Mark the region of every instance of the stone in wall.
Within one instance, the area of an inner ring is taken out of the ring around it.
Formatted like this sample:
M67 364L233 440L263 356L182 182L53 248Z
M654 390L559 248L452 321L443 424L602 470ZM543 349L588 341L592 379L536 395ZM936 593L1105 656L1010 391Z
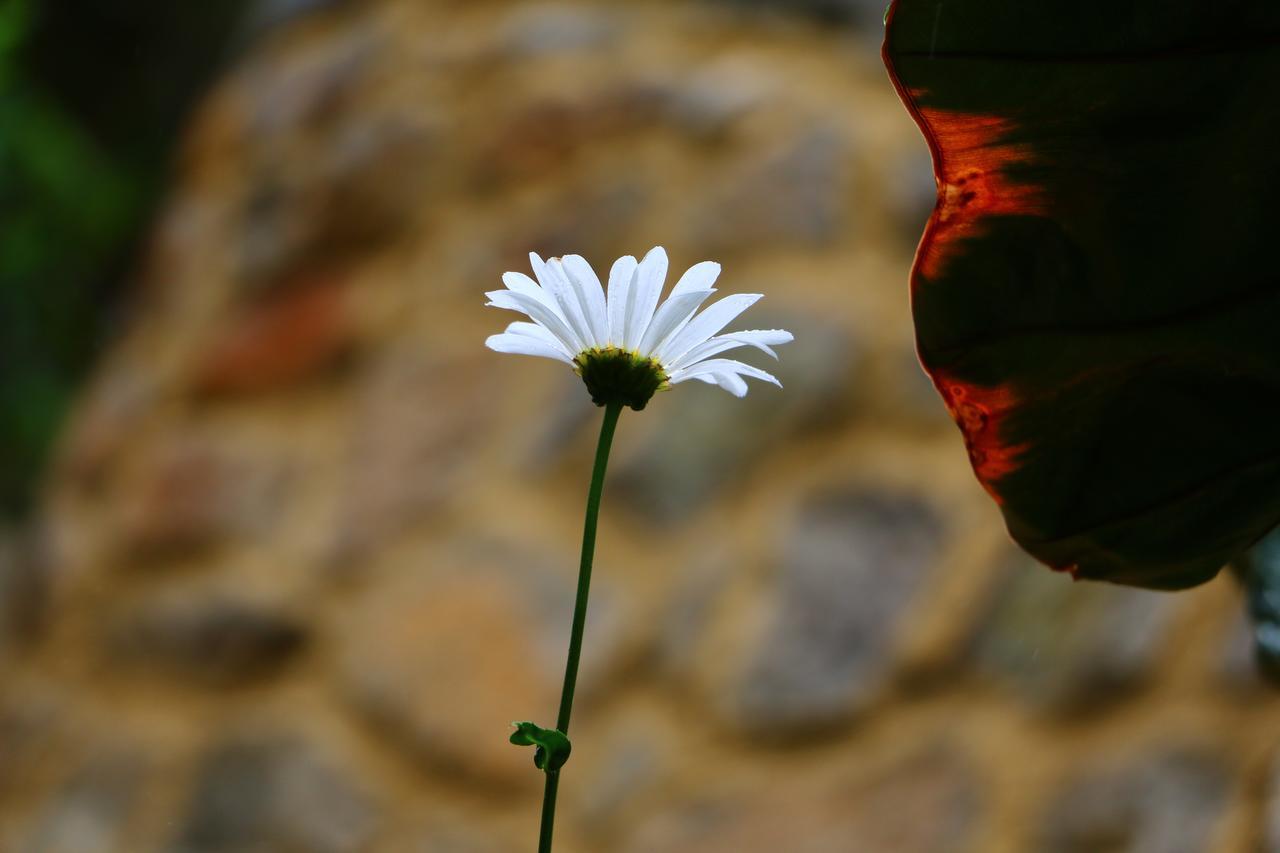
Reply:
M817 122L790 140L777 152L721 173L718 184L708 188L705 202L696 207L688 229L703 250L715 253L748 251L763 244L774 247L791 243L816 247L830 244L848 236L852 226L847 200L852 192L850 166L853 161L852 145L842 127Z
M1259 853L1280 853L1280 755L1273 757L1266 782L1265 799L1262 818L1261 837L1259 841Z
M432 355L427 348L411 341L396 341L375 358L357 379L342 475L337 517L334 521L332 558L338 563L359 563L374 549L415 524L426 519L446 502L491 423L495 396L484 372L483 352L461 359Z
M735 353L775 374L783 385L783 391L759 382L743 400L698 382L685 383L651 403L644 413L655 420L649 440L630 457L618 460L612 482L618 499L653 523L680 522L738 479L756 458L773 446L810 429L832 425L853 408L850 380L860 361L860 343L842 329L810 317L772 315L763 310L752 318L754 328L785 328L796 334L796 341L779 348L781 358L776 363L763 354Z
M91 757L58 789L36 820L27 838L20 846L22 853L112 853L129 847L130 822L133 818L144 768L137 754L132 752L111 752Z
M554 724L574 595L571 575L548 568L548 559L525 548L478 544L426 559L421 569L389 580L353 604L341 640L342 657L338 688L367 726L418 765L451 780L508 788L531 788L541 783L532 765L532 752L507 743L511 721L528 719L548 727ZM626 648L619 598L610 588L607 569L597 565L575 708L589 708L593 693Z
M267 533L272 527L289 481L288 461L216 435L210 429L173 432L146 448L130 490L107 509L114 514L117 560L126 565L142 565L209 548L233 538Z
M909 630L910 604L922 591L937 562L944 539L943 521L927 503L916 496L857 490L817 496L804 503L783 545L768 599L773 613L756 641L735 684L730 713L745 728L760 734L776 735L816 730L849 717L883 695L893 674L895 641L900 631Z
M617 10L559 3L516 9L505 23L501 37L505 49L519 56L535 59L545 56L561 56L568 53L603 50L618 43L625 22Z
M277 851L307 851L311 853L352 853L369 849L379 825L379 810L369 793L359 788L352 771L298 736L264 733L234 735L210 748L197 768L181 829L166 853L273 853Z
M772 853L783 850L799 853L837 853L841 851L892 851L896 853L956 853L974 850L973 842L984 813L980 779L964 757L945 747L925 748L859 780L848 779L848 772L825 778L802 771L779 778L711 793L690 793L684 805L658 810L641 821L620 849L628 853L662 850L666 853Z
M1039 711L1062 715L1115 703L1144 683L1155 667L1178 600L1170 594L1102 584L1073 582L1069 575L1051 572L1023 555L1012 555L994 586L991 603L978 622L973 647L974 661L979 670L1010 686L1025 703Z
M1032 849L1046 853L1094 853L1101 850L1122 850L1131 853L1200 853L1209 849L1226 807L1230 783L1230 769L1211 751L1200 747L1158 747L1123 762L1082 771L1067 781L1045 806L1039 833Z
M103 647L114 664L154 670L166 676L196 684L222 686L261 680L275 676L304 649L310 633L301 619L286 608L225 593L210 593L199 587L156 594L117 608L108 618Z
M345 302L346 288L339 276L314 274L239 306L209 332L207 340L196 356L191 383L195 393L210 396L228 396L279 391L321 375L342 363L355 346L357 335Z
M7 528L0 526L0 654L27 648L37 641L47 628L51 602L50 562L47 552L48 547L37 525L28 525Z

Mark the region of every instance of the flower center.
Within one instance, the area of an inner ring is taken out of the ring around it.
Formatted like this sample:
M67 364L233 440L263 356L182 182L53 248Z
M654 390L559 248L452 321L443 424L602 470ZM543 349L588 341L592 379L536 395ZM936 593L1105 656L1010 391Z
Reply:
M643 409L655 392L667 387L668 376L656 360L611 346L586 350L578 354L574 360L576 372L581 376L594 402L600 407L610 403L621 403L638 411Z

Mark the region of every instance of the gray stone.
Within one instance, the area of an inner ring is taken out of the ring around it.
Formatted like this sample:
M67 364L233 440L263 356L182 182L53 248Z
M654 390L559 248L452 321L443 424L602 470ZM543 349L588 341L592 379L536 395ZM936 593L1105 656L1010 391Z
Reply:
M1069 575L1055 573L1019 554L1012 556L997 584L991 603L978 623L973 655L978 669L1011 686L1031 706L1046 713L1065 714L1094 709L1115 701L1140 685L1154 666L1177 602L1172 594L1101 584L1073 582Z
M603 49L614 43L622 31L623 23L612 10L563 5L544 5L517 9L505 24L504 45L507 51L518 56L534 57Z
M693 566L680 574L663 612L657 640L656 655L658 664L664 672L679 679L694 676L694 652L704 641L716 610L717 603L723 599L733 574L735 564L729 556L718 555Z
M770 316L764 312L752 318L752 328L787 328L797 339L781 348L778 362L733 351L726 355L758 363L778 377L785 391L755 381L747 397L739 400L723 390L696 382L683 383L669 395L659 395L645 412L647 418L662 418L634 455L617 460L612 487L618 500L655 522L670 523L685 519L748 469L754 460L769 448L807 430L835 424L852 409L850 379L861 360L860 343L841 329L806 316Z
M919 242L928 219L936 203L937 187L933 172L932 157L925 142L921 139L917 143L903 149L893 156L881 178L881 189L887 210L896 224L904 246L914 248Z
M215 546L231 538L250 538L270 531L283 503L283 494L290 482L289 460L208 435L184 434L148 447L132 490L113 507L119 561L133 566L161 562Z
M494 399L484 357L447 360L429 355L419 346L400 342L372 362L358 382L331 555L338 569L362 562L373 549L432 515L451 495L470 452L487 435Z
M804 773L789 774L785 786L774 780L684 800L665 809L652 810L620 848L627 853L662 850L666 853L772 853L783 850L799 853L846 853L852 851L907 853L955 853L970 851L984 807L979 793L982 781L967 761L946 748L924 749L882 772L863 779Z
M725 171L721 186L710 189L705 203L695 208L689 231L704 250L717 253L751 249L763 245L775 246L791 242L812 247L826 246L838 240L850 227L848 202L851 188L853 149L844 131L837 126L819 123L800 132L780 150L766 153L762 158Z
M1224 686L1234 691L1254 696L1264 685L1258 669L1253 625L1241 605L1238 613L1233 619L1221 638L1220 655L1217 661L1216 674Z
M198 769L191 798L181 832L169 849L174 853L283 853L290 851L313 853L345 853L367 849L378 827L378 813L369 795L354 783L352 773L297 737L277 735L253 735L218 744L206 755Z
M541 421L530 430L525 451L531 473L544 474L565 458L567 452L580 446L589 424L598 425L602 410L593 403L579 376L564 372L555 381L555 387L547 393L552 402L541 415ZM588 446L583 452L583 459L592 452Z
M803 507L786 540L773 580L771 620L758 640L735 690L733 714L749 730L770 734L805 733L843 719L860 710L884 691L893 673L894 641L910 617L909 607L929 578L943 541L943 524L935 511L918 497L862 490L830 494L811 499Z
M1210 841L1226 809L1231 780L1229 772L1211 751L1184 747L1165 749L1141 756L1126 764L1091 770L1073 777L1046 805L1035 849L1047 853L1096 853L1103 850L1130 853L1199 853L1210 848Z
M737 5L754 6L813 17L829 23L851 25L875 31L883 28L883 21L889 3L885 0L733 0Z
M157 595L125 608L110 621L108 646L117 662L156 668L169 676L217 685L240 683L272 676L300 654L309 638L307 628L296 616L280 608L217 594L209 595L197 590L175 595Z
M611 723L610 731L594 735L592 746L584 748L588 760L574 770L581 780L574 788L566 791L565 805L578 829L590 840L591 849L613 848L608 842L636 816L644 814L663 796L671 756L679 750L680 734L670 724L641 715L633 714Z
M0 528L0 652L19 651L28 648L40 638L48 622L51 592L48 560L45 543L34 524L19 528Z
M249 39L258 38L272 30L314 13L340 7L350 0L257 0L250 4L241 27L242 38Z
M4 702L0 706L0 803L26 790L32 777L47 765L49 755L57 754L67 746L68 717L67 710L72 704L64 696L26 690L21 691L10 689L3 694Z
M1269 773L1264 810L1262 836L1259 848L1259 853L1280 853L1280 755L1272 759L1272 766Z
M383 246L415 221L429 192L440 182L433 180L439 134L429 112L370 107L363 101L385 49L386 34L367 22L328 30L327 36L246 66L243 89L249 101L240 131L242 168L248 173L250 191L242 197L237 239L241 285L251 292L278 287L309 271L334 268Z
M21 848L22 853L104 853L126 849L126 835L142 777L142 767L136 754L113 753L90 759L59 789L42 813L28 840Z
M575 187L551 199L549 203L534 212L528 224L505 241L512 249L510 256L516 256L515 246L525 253L533 249L546 257L575 253L590 258L612 258L637 251L635 247L622 244L620 236L633 228L636 221L647 208L650 196L649 190L635 182L621 181L588 188ZM605 274L608 267L602 267L600 273Z
M665 100L665 112L676 126L697 137L713 137L724 133L737 121L759 108L779 89L780 84L760 68L758 63L745 57L730 56L716 61L673 83Z
M461 826L434 826L415 834L413 841L404 847L396 847L391 849L399 850L403 849L415 853L509 853L516 847L508 842L486 837L481 834L473 827L465 828Z
M397 576L352 603L338 645L342 652L338 676L341 693L371 729L414 764L448 778L502 788L532 788L540 783L529 751L507 743L511 720L531 720L546 727L553 724L563 670L574 597L574 559L562 557L563 572L552 567L550 559L525 546L482 543L433 557L421 572ZM575 707L587 706L626 648L620 598L609 584L607 567L596 566Z

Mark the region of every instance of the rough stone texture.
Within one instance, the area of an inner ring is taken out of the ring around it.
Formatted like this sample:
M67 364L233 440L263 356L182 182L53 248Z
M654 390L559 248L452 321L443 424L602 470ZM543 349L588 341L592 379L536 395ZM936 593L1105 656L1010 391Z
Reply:
M862 491L820 496L805 503L787 537L774 573L773 612L739 680L732 713L748 728L762 734L809 731L852 714L883 692L892 670L895 634L910 618L909 605L934 568L943 538L941 521L930 507L913 497Z
M1266 796L1261 837L1258 846L1260 853L1280 853L1280 760L1273 758L1267 781Z
M142 768L135 755L122 753L98 756L91 759L58 790L21 848L24 853L63 853L70 850L79 853L108 853L127 848L128 823L136 801Z
M433 570L389 583L358 604L343 643L342 690L365 721L395 738L423 767L449 778L520 787L535 784L530 753L510 746L505 739L513 719L530 719L548 727L554 720L573 592L566 576L549 571L528 555L501 550L496 557L519 569L493 565L493 557L472 549ZM620 650L621 637L616 603L605 578L594 591L578 693L584 701Z
M974 850L974 829L981 814L980 782L966 762L947 750L923 751L857 785L842 777L814 780L814 774L798 774L784 786L773 782L696 799L676 811L654 815L642 821L630 842L620 848L628 853L655 850L690 853L732 850L747 853L786 850L802 853L838 853L853 850L937 853Z
M619 498L654 522L678 522L715 496L717 491L732 485L768 447L835 420L849 407L847 386L858 361L857 343L837 328L806 318L771 317L765 311L757 320L759 328L788 328L798 339L787 346L786 358L767 366L784 386L784 391L765 387L741 400L699 383L686 383L677 389L684 401L678 407L664 398L651 407L655 418L664 418L652 431L650 440L631 457L621 459L616 480Z
M706 205L696 211L689 227L699 243L718 253L794 241L802 245L819 246L833 242L852 224L845 203L851 192L849 181L850 143L839 126L817 125L756 161L749 162L724 177L723 186L711 189Z
M1066 715L1115 702L1137 687L1151 669L1164 644L1177 599L1171 595L1133 589L1074 583L1068 575L1048 573L1025 557L1013 557L996 582L991 607L981 620L974 655L978 668L1009 684L1022 699L1039 710Z
M456 486L460 468L477 446L491 417L493 399L484 386L485 376L476 358L450 360L425 358L420 348L407 346L394 348L369 368L359 385L353 411L339 512L335 527L334 558L346 562L361 558L366 552L428 516L444 502ZM444 410L438 401L447 395L452 404Z
M46 628L50 602L50 588L49 567L44 545L36 531L10 531L0 528L0 653L7 651L12 644L21 647L35 642Z
M226 442L209 431L207 435L180 433L145 450L132 490L119 504L112 506L120 560L128 566L160 561L212 547L233 538L271 530L288 475L280 458L270 458L257 449Z
M226 395L269 391L299 382L336 363L353 345L353 333L342 303L343 291L338 283L326 281L312 281L297 285L248 306L213 333L195 368L194 389L201 393Z
M1259 687L1223 691L1222 645L1241 604L1223 585L1164 597L1069 582L1035 566L1008 567L1001 518L970 473L961 441L913 360L906 273L932 190L924 148L874 55L883 3L678 0L275 0L266 2L186 131L124 321L73 412L29 527L4 531L0 577L0 850L118 853L501 853L532 848L541 788L529 751L506 743L512 719L553 720L562 670L586 484L599 413L562 365L489 353L481 344L513 317L482 305L504 270L525 269L527 251L583 254L598 266L662 243L677 271L706 258L722 262L721 292L765 292L741 326L795 331L778 364L753 351L742 358L778 373L785 389L756 384L744 401L703 385L677 387L621 421L605 497L571 759L561 786L556 853L755 850L1016 853L1088 846L1118 825L1132 832L1127 850L1255 850L1277 808L1264 802L1280 699ZM1218 760L1169 758L1166 745L1213 737Z
M1228 791L1229 771L1211 751L1186 748L1172 748L1153 751L1126 765L1085 772L1067 783L1046 811L1037 849L1050 853L1094 853L1105 849L1131 853L1194 853L1208 849L1223 813Z
M105 644L116 662L157 668L167 675L221 686L273 676L303 649L307 636L306 627L294 616L279 607L191 591L181 595L164 595L126 607L110 621Z
M367 794L359 789L344 770L300 740L289 736L257 735L217 745L201 762L180 834L168 849L172 853L267 853L271 851L313 851L317 853L341 853L368 849L377 825L377 810Z

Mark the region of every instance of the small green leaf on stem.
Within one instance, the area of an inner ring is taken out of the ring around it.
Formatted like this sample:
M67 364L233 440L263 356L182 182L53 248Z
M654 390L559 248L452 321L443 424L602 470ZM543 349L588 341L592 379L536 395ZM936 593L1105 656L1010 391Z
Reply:
M512 722L517 730L510 735L510 743L521 746L536 746L534 761L536 767L549 773L557 771L566 763L571 751L571 744L567 736L559 730L542 728L531 722Z

